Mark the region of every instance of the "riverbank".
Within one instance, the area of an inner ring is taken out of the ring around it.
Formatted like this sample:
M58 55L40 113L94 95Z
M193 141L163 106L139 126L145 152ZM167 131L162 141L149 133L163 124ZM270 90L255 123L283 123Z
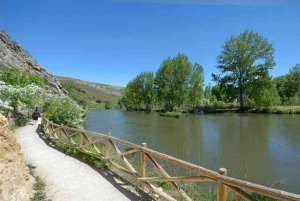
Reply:
M188 109L182 110L179 112L165 112L161 110L152 110L158 112L159 112L161 116L170 117L174 117L178 118L183 116L184 113L205 114L211 114L232 113L251 113L272 114L300 114L300 106L273 106L275 107L271 107L265 108L267 107L261 108L248 108L242 109L235 107L226 107L222 108L212 107L202 107L195 109Z

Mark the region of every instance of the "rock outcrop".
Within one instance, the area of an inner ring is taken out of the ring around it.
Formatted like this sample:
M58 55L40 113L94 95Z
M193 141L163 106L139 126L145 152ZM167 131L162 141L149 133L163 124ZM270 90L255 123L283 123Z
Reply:
M41 66L30 56L28 52L24 50L21 46L16 43L15 41L11 40L9 36L3 32L0 32L0 70L5 67L15 67L21 70L27 70L34 73L39 75L42 76L49 87L54 93L66 93L66 90L61 86L59 82L54 75L50 74L46 69Z
M14 134L10 131L8 122L6 118L0 114L0 200L7 201L16 201L20 200L24 201L29 200L33 193L32 187L35 181L35 180L30 174L22 154L21 153L21 147L17 142Z

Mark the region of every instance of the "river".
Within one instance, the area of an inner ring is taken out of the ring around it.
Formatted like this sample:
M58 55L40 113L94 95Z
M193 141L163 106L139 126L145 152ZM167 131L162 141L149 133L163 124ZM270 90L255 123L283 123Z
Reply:
M137 144L147 142L147 147L204 167L217 171L221 167L227 168L228 174L233 177L269 186L274 184L280 182L278 188L295 193L300 193L300 115L281 115L259 114L210 114L200 115L192 114L178 119L174 118L162 117L156 112L149 113L141 112L130 112L118 110L96 110L88 113L85 129L102 133L112 133L112 136L124 139Z

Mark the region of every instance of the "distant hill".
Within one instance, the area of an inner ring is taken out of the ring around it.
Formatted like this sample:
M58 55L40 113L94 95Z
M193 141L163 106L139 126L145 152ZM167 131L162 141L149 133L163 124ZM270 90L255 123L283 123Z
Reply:
M117 104L118 100L122 97L122 94L123 88L121 87L109 85L90 82L72 78L64 77L57 77L57 78L63 87L64 88L68 91L69 96L76 100L79 104L84 105L85 105L89 108L103 108L106 106L105 105L114 107L118 105Z

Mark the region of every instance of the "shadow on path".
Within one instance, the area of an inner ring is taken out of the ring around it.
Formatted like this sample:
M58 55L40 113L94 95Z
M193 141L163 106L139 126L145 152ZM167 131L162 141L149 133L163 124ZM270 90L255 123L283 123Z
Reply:
M154 199L149 195L140 189L140 188L136 187L124 178L119 175L115 172L111 170L107 169L100 169L85 163L83 160L75 156L69 155L68 156L80 161L85 164L88 165L96 171L104 178L109 182L119 191L129 199L133 201L154 201ZM39 125L36 131L39 137L50 147L66 155L68 155L62 150L64 149L60 148L54 144L47 138L44 135L42 130L41 125ZM134 189L138 193L134 193L124 187L129 186ZM117 182L118 179L121 182Z

